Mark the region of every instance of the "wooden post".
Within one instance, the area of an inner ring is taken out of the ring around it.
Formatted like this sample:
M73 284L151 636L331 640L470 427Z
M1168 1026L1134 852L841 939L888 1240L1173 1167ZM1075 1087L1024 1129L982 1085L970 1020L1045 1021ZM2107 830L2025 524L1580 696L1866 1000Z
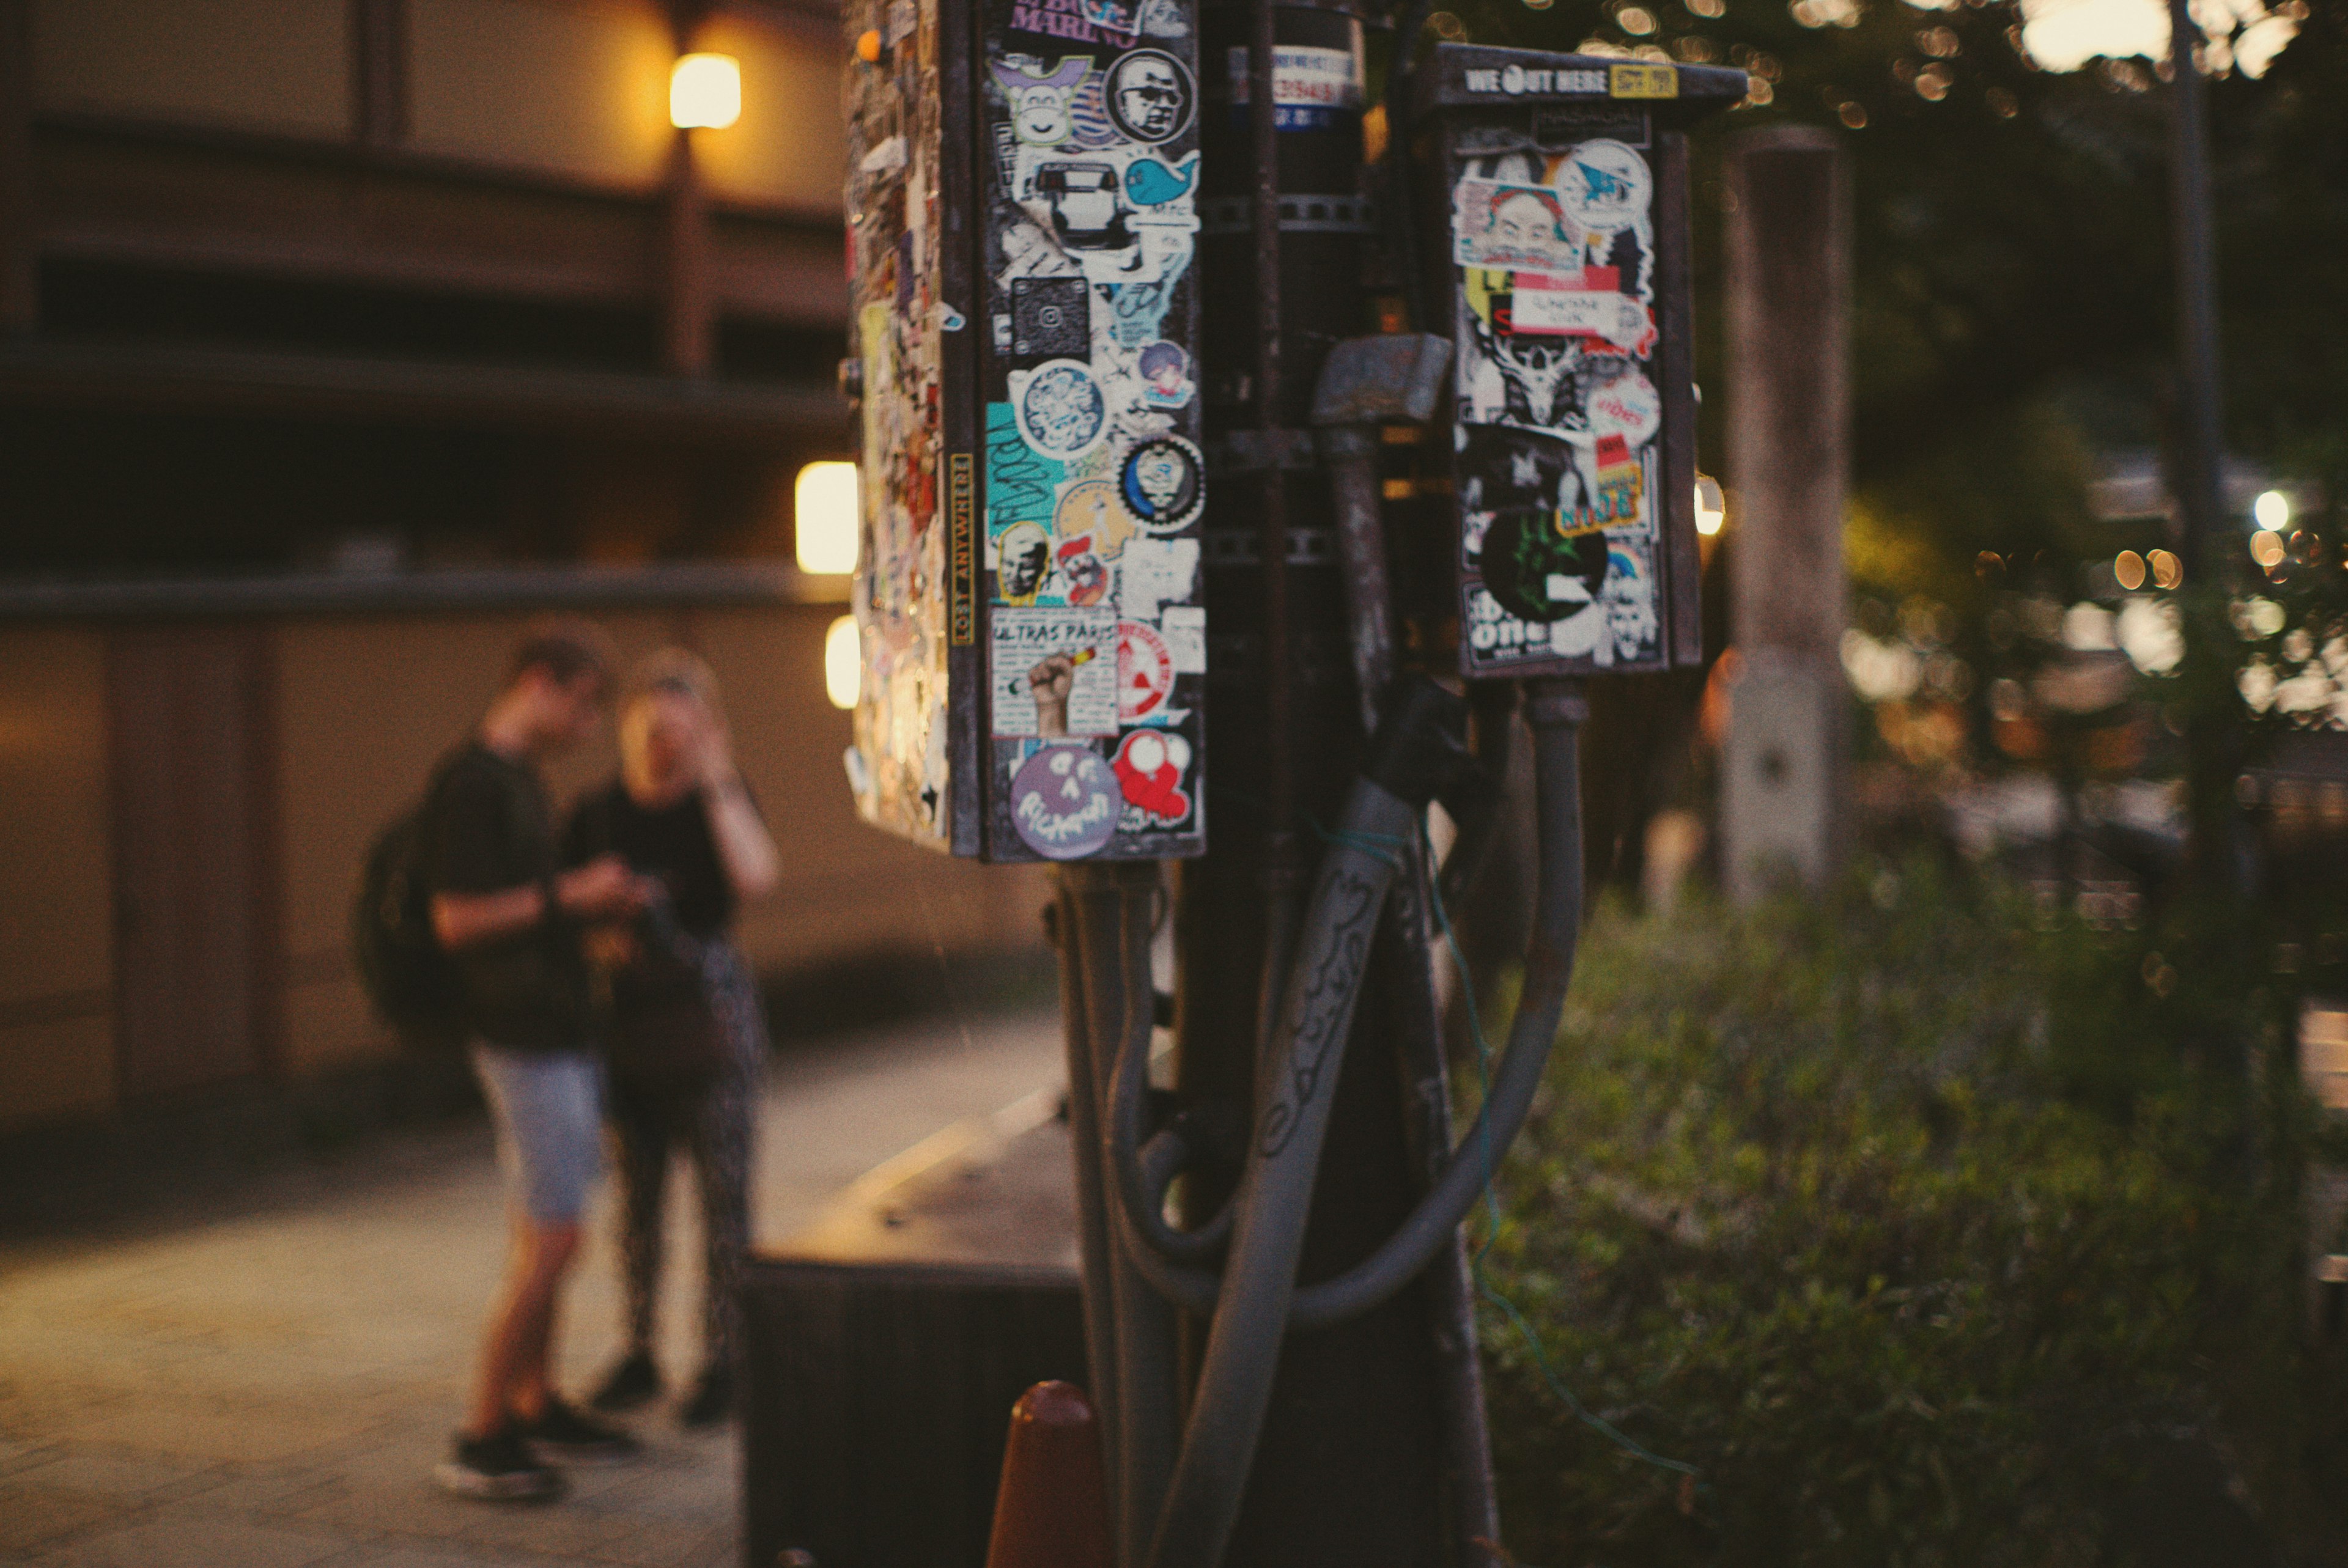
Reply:
M34 92L29 0L0 0L0 337L30 334L38 325L36 228L31 137Z
M1748 900L1787 870L1815 887L1832 873L1838 860L1844 696L1838 648L1847 617L1840 536L1848 466L1849 191L1838 138L1818 128L1777 126L1740 136L1730 153L1726 183L1728 470L1732 497L1732 641L1740 657L1725 747L1722 821L1725 875L1733 896Z

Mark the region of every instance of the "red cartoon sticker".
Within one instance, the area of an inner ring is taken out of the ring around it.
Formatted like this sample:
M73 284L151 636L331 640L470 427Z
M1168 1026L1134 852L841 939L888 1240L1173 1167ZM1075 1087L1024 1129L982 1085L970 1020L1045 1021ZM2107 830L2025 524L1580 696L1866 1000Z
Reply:
M1119 745L1112 766L1127 804L1144 813L1153 825L1177 826L1191 814L1191 799L1180 784L1191 755L1189 743L1181 735L1146 728L1128 734Z

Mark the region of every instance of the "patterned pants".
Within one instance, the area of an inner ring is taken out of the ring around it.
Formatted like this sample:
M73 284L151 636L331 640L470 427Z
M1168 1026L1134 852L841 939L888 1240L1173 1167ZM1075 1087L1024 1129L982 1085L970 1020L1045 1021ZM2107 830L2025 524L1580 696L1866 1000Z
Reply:
M705 944L705 976L727 1050L727 1063L705 1091L659 1095L612 1085L607 1107L620 1181L621 1239L631 1350L649 1353L653 1346L669 1160L679 1145L692 1157L701 1200L705 1255L704 1366L712 1368L733 1367L739 1345L736 1284L749 1237L748 1190L753 1129L767 1042L760 995L745 959L730 943L718 938Z

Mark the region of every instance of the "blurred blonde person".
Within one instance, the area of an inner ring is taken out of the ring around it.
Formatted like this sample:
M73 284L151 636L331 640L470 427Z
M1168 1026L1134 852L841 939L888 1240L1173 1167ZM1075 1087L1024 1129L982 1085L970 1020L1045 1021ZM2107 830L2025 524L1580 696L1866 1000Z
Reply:
M601 1410L628 1410L655 1399L664 1385L654 1350L667 1172L674 1151L690 1154L700 1194L705 1247L702 1363L680 1412L688 1426L723 1421L735 1408L739 1337L735 1287L749 1232L748 1188L753 1124L767 1042L760 996L730 931L739 904L772 893L779 877L777 848L736 768L714 675L696 656L664 649L634 670L619 702L620 778L582 801L571 823L565 855L578 864L613 855L658 889L649 909L624 927L606 927L591 945L608 987L612 1019L606 1117L614 1140L629 1342L592 1401Z

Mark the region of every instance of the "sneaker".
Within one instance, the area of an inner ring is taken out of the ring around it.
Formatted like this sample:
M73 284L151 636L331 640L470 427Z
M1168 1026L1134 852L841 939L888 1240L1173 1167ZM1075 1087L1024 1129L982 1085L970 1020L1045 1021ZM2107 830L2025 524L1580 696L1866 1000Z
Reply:
M550 1396L542 1411L535 1420L521 1422L517 1430L536 1455L591 1465L624 1462L639 1457L642 1445L625 1433L590 1419L559 1399Z
M680 1419L687 1428L700 1428L716 1425L729 1419L734 1414L735 1403L734 1378L730 1370L721 1365L704 1369L681 1412Z
M450 1459L436 1468L436 1479L445 1490L465 1496L499 1501L528 1501L551 1498L562 1490L561 1476L530 1454L519 1431L510 1426L490 1436L478 1439L458 1434Z
M658 1396L663 1383L656 1367L649 1354L637 1349L613 1367L589 1401L590 1408L599 1411L616 1413L638 1409Z

